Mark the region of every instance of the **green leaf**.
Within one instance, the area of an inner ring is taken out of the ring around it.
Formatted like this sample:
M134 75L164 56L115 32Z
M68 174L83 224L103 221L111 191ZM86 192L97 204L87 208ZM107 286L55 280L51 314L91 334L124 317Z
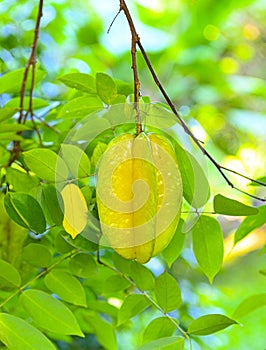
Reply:
M133 103L121 103L117 104L114 104L107 107L109 108L105 111L104 118L106 118L110 122L111 126L115 128L115 133L119 134L125 132L131 131L135 129L135 120L134 107Z
M91 300L87 302L88 309L96 311L102 314L105 314L110 316L113 318L117 319L119 309L116 307L103 300Z
M92 190L89 186L85 185L85 186L81 188L81 191L84 197L87 204L87 207L90 208L91 204L92 204L94 199L92 200L93 191Z
M23 77L25 69L26 68L21 68L7 73L0 77L0 94L7 93L17 93L20 91L22 84ZM35 83L37 83L43 79L45 75L45 72L36 69L35 74ZM32 79L32 74L30 70L28 77L26 86L26 90L30 88L31 83Z
M256 180L261 182L265 184L266 186L266 176L262 177L261 177L257 179ZM252 182L248 185L255 186L261 186L263 185L253 182Z
M165 272L155 279L155 294L157 301L159 305L163 310L165 312L169 312L179 308L181 306L182 302L181 292L178 284L174 277L169 274L170 273Z
M63 76L58 79L59 80L69 87L74 88L80 91L87 93L96 93L95 78L92 76L87 74L81 73L70 73L72 74L67 74Z
M95 313L86 318L86 322L90 325L100 344L107 350L117 350L117 342L115 333L114 328L111 324L103 320L100 316Z
M175 324L167 317L158 317L151 321L147 327L145 329L143 336L143 344L160 338L169 337L175 332L176 328Z
M210 187L206 176L203 170L200 165L196 159L192 154L185 150L179 145L175 142L175 150L182 178L183 188L184 197L190 205L191 204L194 208L200 208L206 204L210 196Z
M87 278L96 273L97 271L97 265L94 259L91 255L85 253L81 253L76 255L70 260L69 264L71 272L77 276L83 278Z
M223 261L224 248L223 241L223 234L219 222L215 219L209 216L201 215L199 219L196 223L192 230L193 251L198 262L205 275L206 275L212 284L213 279L218 272L221 268Z
M127 96L134 93L133 89L132 84L127 83L123 81L116 79L115 78L115 83L117 87L117 93L120 94Z
M233 317L236 318L240 318L254 311L259 308L266 306L266 293L261 294L253 295L242 301L236 309L233 314Z
M113 261L114 265L118 270L124 274L130 274L131 272L131 261L127 259L124 258L115 252L114 251L113 257Z
M22 136L18 135L15 133L5 133L1 134L0 132L0 140L5 141L22 141L24 140Z
M223 315L217 314L212 314L208 315L205 315L200 317L196 319L191 322L188 328L188 333L191 334L201 336L212 334L228 327L234 324L237 324L237 322Z
M122 324L131 318L142 312L144 310L149 306L150 306L150 302L148 300L144 295L138 294L134 294L127 296L122 305L119 311L118 316L118 326Z
M61 147L60 151L60 155L65 162L67 166L71 173L73 179L88 177L89 175L90 177L90 170L91 166L89 158L83 150L77 146L76 146L69 144L62 144Z
M111 104L114 99L116 98L117 94L117 90L116 85L112 78L108 75L104 73L97 73L96 76L96 87L98 95L99 95L103 102L107 104Z
M92 167L95 169L99 160L104 152L106 150L107 146L106 144L102 142L98 142L96 146L93 151L92 158L91 156Z
M260 252L260 254L266 254L266 245L265 243Z
M97 135L98 135L111 127L110 123L107 119L94 116L91 119L91 115L90 117L86 119L86 120L82 126L76 130L72 137L72 141L79 141L86 140L84 141L93 140L96 134Z
M255 215L258 213L258 209L254 207L248 206L242 203L232 199L226 197L220 194L219 194L214 197L214 209L215 213L219 214L235 216L246 216Z
M120 95L118 94L112 101L112 103L113 105L118 104L122 104L126 102L126 96L122 95Z
M5 196L4 205L5 203L5 208L9 216L18 224L22 226L27 228L36 233L43 233L46 228L46 223L44 215L42 210L38 202L31 196L27 194L23 193L13 193Z
M184 220L180 219L179 222L178 226L174 235L171 241L167 247L163 250L162 254L169 267L173 266L172 265L175 261L180 255L183 249L185 241L186 236L183 232L182 234L182 229L184 222Z
M37 325L48 331L64 335L77 335L82 337L84 336L80 329L76 319L70 310L60 301L54 298L50 295L42 291L33 289L30 289L23 292L20 297L20 302L25 310Z
M56 190L55 186L51 184L47 185L43 184L42 186L41 195L41 204L46 217L48 222L52 224L53 223L54 223L58 226L62 224L64 215L63 212L63 200L60 192Z
M28 230L22 227L17 225L9 216L6 211L4 205L4 200L6 195L2 192L0 195L0 243L0 257L9 262L16 265L20 262L21 251L22 245L23 247L25 241L28 237Z
M83 118L87 116L89 114L95 111L97 111L103 109L103 105L101 100L96 96L83 95L85 96L78 97L72 100L71 100L64 105L62 107L57 117L55 118L59 119L61 118L68 119L66 118L76 119Z
M13 350L56 350L56 347L37 329L23 320L15 316L4 313L0 313L0 341L6 345L8 349Z
M151 103L153 104L148 104L149 108L148 112L147 113L144 118L145 122L145 124L158 128L169 128L173 126L177 123L177 119L173 112L166 106L160 103Z
M11 288L19 287L21 283L21 279L20 275L18 271L14 266L7 262L1 259L0 260L0 286L3 287L13 287Z
M56 236L54 241L54 245L56 250L56 252L63 254L67 253L73 250L73 246L71 245L63 238L62 233L63 232L59 232Z
M172 336L170 337L166 337L152 341L152 342L146 344L138 349L139 350L183 350L184 348L184 344L185 340L183 337L177 336Z
M24 192L26 193L30 191L35 187L37 187L40 181L38 177L30 175L30 174L25 172L23 169L19 170L11 167L6 168L6 180L14 191L19 192Z
M3 107L5 108L0 108L0 122L4 121L11 118L17 111L18 113L18 110L14 108L9 108Z
M48 289L65 301L75 305L86 307L87 306L86 301L86 297L84 289L80 281L73 276L68 272L61 269L53 269L45 278L45 283Z
M119 275L112 275L107 278L104 284L104 292L109 294L110 293L115 293L115 292L127 289L130 285L130 282L126 280L126 279Z
M48 149L38 148L29 151L23 152L24 160L28 168L32 171L38 176L42 179L50 182L61 181L66 181L68 176L68 170L66 165L64 161L54 152Z
M12 132L16 132L29 130L33 129L25 125L21 124L1 123L0 133Z
M139 263L132 260L131 265L131 276L133 280L141 291L149 290L153 289L154 285L154 276L152 272L146 267Z
M235 233L234 244L238 243L240 241L248 235L249 233L265 224L266 222L266 204L262 206L258 207L258 214L254 216L245 218L238 228Z
M93 252L97 250L98 246L97 244L89 240L81 235L76 236L76 238L74 239L68 234L66 234L66 231L62 231L63 238L64 238L67 243L74 247L84 251L87 252Z
M30 264L37 267L47 267L50 265L52 260L52 256L50 250L45 246L41 244L37 243L30 243L30 244L23 248L22 255L23 259L27 261Z
M49 103L45 100L38 98L33 98L32 101L32 106L34 110L49 106ZM19 109L20 105L20 97L15 97L17 98L10 99L5 105L5 107L10 108L15 108ZM23 105L25 110L29 105L30 101L30 98L26 96L24 97L24 101Z

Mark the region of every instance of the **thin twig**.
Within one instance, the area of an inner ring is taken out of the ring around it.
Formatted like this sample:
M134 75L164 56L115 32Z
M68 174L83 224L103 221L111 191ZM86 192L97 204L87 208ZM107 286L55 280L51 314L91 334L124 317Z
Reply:
M190 350L192 349L192 346L191 339L188 333L184 330L180 326L176 320L172 317L160 307L152 297L145 291L138 288L135 282L129 277L114 267L107 264L103 262L100 258L99 249L97 252L97 262L104 267L108 268L109 269L117 274L130 283L131 286L144 296L149 302L152 305L159 311L174 324L176 328L183 336L186 340L188 340L190 346Z
M140 291L154 307L158 310L173 323L178 330L184 337L184 338L188 340L190 345L190 349L192 349L192 345L191 340L187 332L183 330L173 317L172 317L167 313L163 311L163 310L153 299L147 292L143 291L140 290Z
M232 169L224 167L225 166L220 166L221 168L222 169L226 171L230 172L248 180L252 182L262 186L266 186L266 183L262 182L263 181L256 180L250 177L243 174L241 174L238 172Z
M253 182L258 183L261 185L266 187L266 184L250 178L242 174L230 169L226 168L219 164L209 152L205 149L201 143L192 132L187 125L176 109L175 105L174 105L160 81L155 71L141 42L136 30L132 17L124 0L120 0L120 11L124 10L123 11L125 15L129 25L132 34L132 38L136 39L136 44L139 48L145 61L152 76L154 81L158 87L170 108L177 118L186 133L190 136L193 141L202 152L213 164L229 186L238 191L258 200L262 201L266 201L266 199L259 197L257 197L236 187L230 180L224 172L225 171L231 172L241 177L248 179Z
M137 49L137 44L140 40L138 35L135 29L135 27L126 4L124 0L120 0L120 9L118 14L122 11L126 14L127 20L128 20L131 33L131 47L132 65L134 80L134 109L136 110L137 116L136 135L140 134L142 131L141 119L139 106L140 90L140 82L138 74L137 61L136 55Z
M60 131L56 129L54 129L56 128L50 125L41 117L37 115L34 115L34 118L39 120L40 122L41 123L46 127L58 134L60 134Z
M30 117L35 131L39 140L40 147L44 147L43 146L41 135L37 125L34 119L34 117L32 114Z
M119 15L121 11L121 9L119 9L119 10L113 19L107 31L107 34L109 34L114 23Z
M69 253L65 256L58 260L47 268L35 276L29 281L25 283L25 284L15 291L7 298L0 304L0 309L5 305L18 294L34 282L38 280L41 277L45 275L49 272L54 268L64 261L70 258L78 253L78 249L75 249L75 250Z
M34 36L32 45L31 49L31 53L26 65L24 72L23 77L20 93L19 115L18 120L18 124L25 124L28 115L33 116L33 93L35 81L36 58L37 44L39 35L40 25L42 15L43 7L43 0L40 0L39 3L37 18L35 27L34 32ZM26 86L27 80L30 69L31 67L32 74L30 87L29 98L29 105L26 113L24 115L24 102ZM11 165L19 156L21 149L20 141L14 141L13 149L11 150L10 157L8 165ZM20 131L16 133L19 135L23 132ZM38 137L40 136L36 130Z

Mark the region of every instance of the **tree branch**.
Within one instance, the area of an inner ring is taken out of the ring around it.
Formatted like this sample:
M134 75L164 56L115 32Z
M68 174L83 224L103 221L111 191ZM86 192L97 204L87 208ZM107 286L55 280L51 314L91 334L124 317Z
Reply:
M189 128L185 122L176 109L175 105L174 105L166 91L162 85L155 71L141 42L136 30L132 17L128 8L124 0L120 0L120 11L123 11L125 15L129 25L132 35L132 39L139 48L143 57L152 76L154 81L158 87L170 108L177 118L186 133L190 136L193 141L202 152L211 162L217 169L228 185L234 189L251 197L258 200L265 202L266 200L265 198L258 197L253 195L238 188L233 184L225 173L225 171L233 173L241 177L248 179L253 182L261 185L266 187L266 184L251 178L236 171L226 168L218 163L212 155L206 150L202 144L196 137ZM134 61L132 68L137 70L137 66L134 67ZM138 75L136 75L138 79L134 81L139 83ZM133 52L132 55L133 58ZM134 88L137 89L137 87Z
M24 72L23 77L20 93L19 115L18 122L20 124L25 124L28 115L30 115L32 121L33 119L33 93L35 81L36 57L37 45L43 8L43 0L40 0L39 3L37 18L35 27L34 32L34 36L32 45L31 49L31 53L26 65ZM30 87L29 98L29 105L27 110L24 115L24 100L27 80L29 73L31 67L32 74ZM15 141L13 148L11 151L10 158L8 164L9 166L18 158L20 151L21 153L21 148L20 141ZM33 121L33 126L39 138L40 136L36 124ZM17 132L18 136L23 132Z
M20 116L18 122L21 123L22 121L25 122L23 114L24 104L24 100L26 84L30 68L32 67L32 76L30 90L28 113L31 115L33 114L32 102L33 98L33 94L35 79L36 58L37 44L39 36L39 31L42 14L43 6L43 0L39 0L39 5L36 23L34 31L34 37L31 50L31 53L25 68L20 95Z

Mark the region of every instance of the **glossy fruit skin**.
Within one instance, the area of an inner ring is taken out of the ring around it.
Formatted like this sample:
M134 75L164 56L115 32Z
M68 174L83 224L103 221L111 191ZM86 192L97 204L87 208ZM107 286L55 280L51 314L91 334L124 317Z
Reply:
M142 132L138 135L124 134L113 139L108 146L99 163L97 174L96 196L99 216L103 235L109 244L118 254L127 259L136 260L141 263L146 263L152 257L160 253L170 242L176 230L179 220L182 201L182 181L173 147L164 136L156 134L146 134Z

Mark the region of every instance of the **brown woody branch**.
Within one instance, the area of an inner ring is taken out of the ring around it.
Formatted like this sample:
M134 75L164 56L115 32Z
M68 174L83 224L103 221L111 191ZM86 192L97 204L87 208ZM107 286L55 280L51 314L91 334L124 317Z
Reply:
M43 8L43 0L40 0L39 3L37 18L35 27L34 32L34 36L32 45L31 49L31 53L26 65L24 72L23 77L20 93L20 97L19 114L18 123L24 125L29 115L33 123L34 128L40 140L40 134L36 124L33 119L33 93L35 81L36 57L37 45ZM21 149L20 141L14 141L14 145L11 151L10 157L8 165L11 165L19 156ZM32 74L30 87L29 98L29 105L27 109L26 113L24 113L24 100L27 80L30 71L30 67ZM16 134L21 134L21 131Z
M120 0L120 5L119 14L122 10L124 12L128 20L131 33L131 49L132 65L134 80L134 107L137 113L137 120L136 133L137 135L141 133L142 131L141 119L140 114L139 106L140 88L140 82L138 74L137 61L136 55L137 49L137 45L139 41L139 37L135 29L135 27L129 11L127 6L124 0Z
M33 115L33 94L35 79L36 58L37 44L39 35L39 31L42 14L43 6L43 0L40 0L39 5L36 23L34 31L34 37L31 50L31 53L25 68L20 95L20 112L19 123L23 122L24 123L26 118L24 117L28 115L28 114ZM25 90L29 72L31 67L32 67L32 76L30 89L29 104L27 112L23 117L24 102Z
M125 15L129 25L132 37L132 46L134 44L138 46L146 63L155 83L158 87L170 108L175 115L182 126L185 132L190 136L193 141L202 152L213 164L230 187L255 199L266 202L265 198L258 197L253 195L238 188L233 184L225 173L226 172L230 172L235 174L243 178L248 179L252 182L260 185L266 187L266 184L251 178L234 170L225 167L219 164L211 154L206 150L202 144L196 137L189 128L185 122L176 109L175 105L174 105L166 91L162 85L155 71L141 42L136 30L132 17L128 8L124 0L120 0L120 10L119 12L123 11ZM137 70L137 65L133 62L133 71ZM139 84L138 73L136 73L136 78L135 83L136 86L136 81ZM135 93L139 85L137 87L135 86ZM136 58L132 52L132 57ZM134 76L135 79L135 73Z

